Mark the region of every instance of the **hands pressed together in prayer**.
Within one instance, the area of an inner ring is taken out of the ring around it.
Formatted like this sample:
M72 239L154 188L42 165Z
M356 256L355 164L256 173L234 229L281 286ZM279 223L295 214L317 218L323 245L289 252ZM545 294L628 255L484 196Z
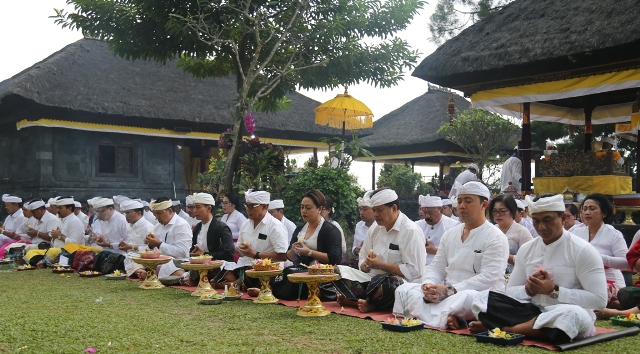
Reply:
M447 293L447 286L443 284L423 284L422 289L424 296L424 300L431 303L438 303L448 297Z
M99 234L95 240L95 243L102 247L110 247L110 243L105 239L103 234Z
M66 239L67 238L63 235L62 234L59 228L59 227L54 230L51 231L50 234L52 241L56 239L60 239L61 241L65 241Z
M437 252L437 248L431 243L427 240L426 243L426 250L427 254L435 254Z
M29 228L27 231L27 235L32 238L37 237L39 234L38 230L33 228Z
M295 242L292 246L292 248L293 252L297 255L301 255L305 256L309 253L310 249L302 242Z
M135 249L134 246L121 240L119 244L118 245L118 249L123 251L134 250L138 250L137 247Z
M535 272L530 276L529 276L525 285L525 290L529 296L533 296L537 294L541 294L546 295L550 294L554 289L554 284L549 274L546 270L541 269Z
M367 256L362 264L362 267L366 269L367 270L362 270L368 273L371 269L382 269L382 268L386 262L380 257L371 250Z
M161 240L152 233L148 233L144 240L145 245L146 243L150 249L152 249L160 246L162 242Z

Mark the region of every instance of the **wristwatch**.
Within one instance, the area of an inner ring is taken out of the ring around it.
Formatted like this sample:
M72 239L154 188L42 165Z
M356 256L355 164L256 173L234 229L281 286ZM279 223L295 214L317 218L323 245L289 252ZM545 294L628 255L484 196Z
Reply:
M259 259L260 257L259 253L261 252L256 252L254 256L254 259Z
M453 286L447 286L447 297L451 296L455 294L455 290Z
M553 290L549 295L551 299L558 299L559 295L559 286L557 285L555 285Z

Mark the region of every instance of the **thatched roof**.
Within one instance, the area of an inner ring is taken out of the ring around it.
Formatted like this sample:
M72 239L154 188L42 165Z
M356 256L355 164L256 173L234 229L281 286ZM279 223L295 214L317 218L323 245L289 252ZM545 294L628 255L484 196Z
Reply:
M465 153L460 147L444 139L437 134L437 130L444 124L449 123L449 117L447 111L449 99L449 93L434 89L430 89L429 91L387 114L374 122L373 133L361 139L370 145L369 149L376 155L381 156L422 153ZM454 94L454 106L459 111L470 108L470 103L461 96Z
M572 1L560 0L516 0L483 20L471 26L445 43L420 63L412 75L442 86L458 89L469 95L481 90L527 84L609 72L640 67L640 21L636 20L640 3L636 0L621 0L617 1L587 0Z
M196 131L220 133L232 125L231 114L235 98L235 79L231 77L216 79L195 79L171 62L164 65L154 62L141 60L132 62L118 57L108 50L106 43L92 39L81 39L0 84L0 124L19 119L37 119L41 117L97 123L162 128L189 127ZM314 109L321 103L293 91L286 97L291 100L290 109L273 114L255 113L258 136L318 142L318 137L340 135L340 130L314 124Z

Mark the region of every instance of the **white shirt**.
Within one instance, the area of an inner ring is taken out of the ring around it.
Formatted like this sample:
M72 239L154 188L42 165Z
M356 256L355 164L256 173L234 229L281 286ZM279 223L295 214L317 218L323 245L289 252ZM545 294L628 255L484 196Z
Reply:
M509 255L516 255L519 249L523 245L527 242L534 240L527 228L518 223L514 221L508 230L506 234L509 246ZM510 264L507 264L507 269L510 273L514 267Z
M574 230L578 228L579 227L581 227L585 225L579 221L576 220L574 225L568 230L567 231L571 232L569 233L574 233Z
M71 244L84 245L84 228L82 223L74 213L70 213L67 217L60 219L60 225L59 227L62 235L66 237L64 242L57 238L55 240L53 246L55 248L61 248L67 244Z
M299 238L303 238L304 240L303 243L310 249L314 251L318 251L317 243L318 235L320 230L322 226L325 221L324 218L320 218L320 221L312 235L307 239L304 239L304 238L308 230L308 223L305 224L302 228L298 234Z
M37 219L33 216L29 217L25 221L16 232L20 235L20 237L22 240L31 242L31 238L27 235L27 231L35 226L37 222Z
M136 222L130 225L127 232L127 243L138 247L138 250L142 250L147 248L144 240L149 233L149 232L154 230L154 226L143 217Z
M237 242L239 235L241 226L246 222L247 218L243 214L236 210L235 210L230 214L226 214L222 216L221 221L227 224L231 231L234 242L237 246Z
M371 225L371 226L368 227L365 222L361 220L356 224L355 229L354 236L354 240L352 248L352 252L359 246L363 243L367 233L370 228L375 227L377 226L377 222L374 220Z
M517 254L515 265L507 286L507 295L520 300L529 300L540 307L561 304L571 304L580 306L587 309L601 310L606 306L608 297L604 271L601 258L597 250L587 242L563 229L563 234L558 240L546 246L542 239L538 237L522 246ZM527 295L525 288L527 278L538 270L542 266L550 275L554 284L559 286L559 299L551 299L548 295L536 294L532 298Z
M158 222L151 211L144 211L143 215L146 220L150 223L155 226Z
M456 178L454 184L458 182L463 185L468 182L471 181L476 181L477 179L477 175L467 169L459 174ZM457 196L457 191L453 186L449 194L449 198L452 198L453 196Z
M424 261L426 258L426 252L424 244L424 237L420 228L402 212L400 212L393 226L388 231L384 226L378 225L370 227L365 238L359 257L359 261L358 266L360 267L372 249L377 256L382 258L387 263L398 265L403 276L408 282L419 282L425 275ZM370 275L384 274L384 271L377 269L370 269Z
M115 210L109 220L99 220L100 232L103 236L105 240L109 242L110 246L110 251L121 254L127 253L119 249L118 246L121 240L128 242L127 236L128 226L125 216L116 211ZM103 247L93 242L91 246L96 248L103 249Z
M454 227L460 223L456 221L443 215L438 223L433 225L429 225L425 220L420 220L415 223L422 229L426 241L432 244L437 248L439 247L441 238L444 233L448 230ZM427 253L426 258L426 265L430 264L435 256L435 254L431 254Z
M527 229L533 238L537 238L539 235L535 229L533 225L532 219L529 217L522 217L520 222L519 224L527 228Z
M629 266L625 254L629 251L621 231L616 230L613 226L603 223L590 243L600 253L603 265L608 268L605 269L606 279L610 281L615 281L616 286L622 288L626 286L623 275L620 270L628 270ZM589 229L587 225L574 229L573 234L588 242L589 242Z
M178 214L179 216L185 220L188 220L189 216L185 211L181 209L179 213Z
M212 217L206 224L202 222L202 226L197 236L197 244L200 248L202 250L206 253L209 252L207 241L207 233L213 219Z
M283 225L284 225L286 230L287 230L288 236L288 240L292 240L291 239L296 228L296 225L288 219L283 215L282 219L280 220Z
M497 227L486 221L480 226L471 230L466 240L461 242L465 224L460 224L445 232L441 239L439 248L431 264L426 267L426 276L423 280L423 283L452 285L459 292L470 289L475 290L484 290L488 289L504 291L505 285L504 272L506 268L509 253L507 238Z
M32 224L31 221L27 221L30 225L40 233L40 232L49 234L49 232L56 229L61 226L61 219L47 211L45 211L43 215L39 221L35 216ZM25 235L26 239L30 239L30 242L37 245L41 242L51 242L41 238L37 236L31 239L30 237Z
M288 249L287 231L282 223L267 212L260 223L254 227L254 221L248 218L241 226L237 243L241 245L244 241L248 241L253 249L257 252L269 253L274 252L281 254L286 253ZM237 262L238 266L247 266L252 264L254 258L243 256ZM281 263L281 269L283 264Z
M522 163L520 159L514 156L511 156L506 160L502 166L501 173L501 191L505 191L507 187L511 186L515 187L518 194L521 192L521 182L520 182L522 170Z
M187 221L182 218L178 215L174 213L174 215L170 221L165 225L163 225L159 222L154 228L153 234L162 241L162 243L159 248L162 254L170 256L180 260L188 258L189 254L189 250L192 244L192 231Z
M345 254L346 252L346 241L344 235L344 233L340 225L337 221L333 220L331 220L331 223L335 226L337 227L341 234L342 240L341 246L342 250L342 254Z
M199 220L194 217L187 216L185 220L186 220L191 227L192 228L200 222Z
M86 230L87 226L88 228L89 222L89 217L81 211L76 215L79 218L83 224Z
M17 211L10 215L6 218L3 225L6 232L19 232L21 226L26 222L27 218L24 216L22 208L19 208Z

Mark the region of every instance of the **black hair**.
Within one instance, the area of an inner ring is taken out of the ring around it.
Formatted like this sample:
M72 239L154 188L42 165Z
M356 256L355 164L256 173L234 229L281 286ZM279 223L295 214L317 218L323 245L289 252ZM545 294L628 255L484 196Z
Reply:
M316 189L311 189L300 198L301 200L306 197L307 198L311 199L315 206L320 209L321 208L325 208L327 205L329 198L325 196L322 192ZM332 206L332 201L331 204Z
M329 219L333 219L334 212L333 211L333 201L330 197L326 196L325 197L325 206L324 204L325 209L329 212Z
M240 205L240 202L238 194L234 193L230 193L225 195L231 204L232 204L238 209Z
M604 216L604 223L611 224L613 217L613 205L605 195L598 193L587 195L581 204L581 210L584 206L584 203L588 200L593 200L600 206L601 212Z
M493 216L493 211L495 207L495 204L499 202L503 204L508 210L512 218L514 219L517 211L517 205L514 198L510 196L500 195L495 198L491 200L488 210L490 217L491 222L495 223Z
M565 209L568 209L571 214L572 215L577 218L578 218L579 212L577 207L573 204L567 204L569 205L565 205Z

